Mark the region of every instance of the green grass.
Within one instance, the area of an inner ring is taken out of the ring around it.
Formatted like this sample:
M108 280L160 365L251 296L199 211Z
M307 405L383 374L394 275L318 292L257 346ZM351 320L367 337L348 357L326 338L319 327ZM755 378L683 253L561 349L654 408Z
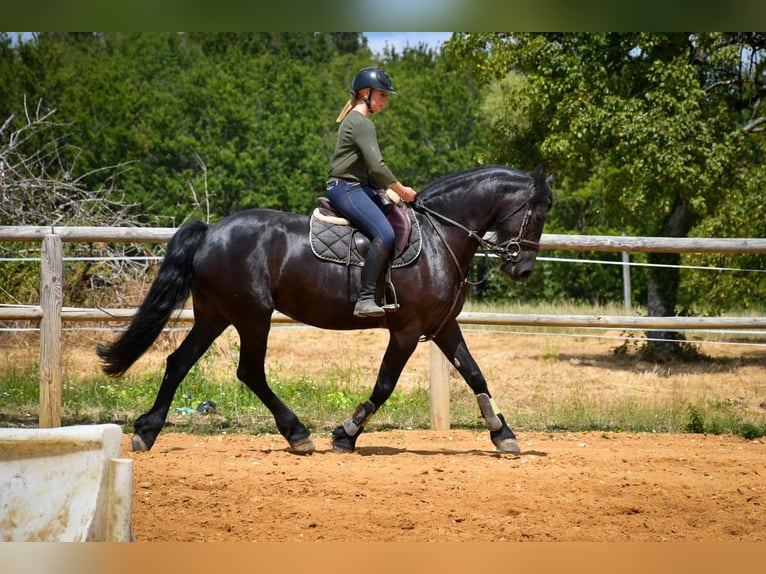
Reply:
M705 399L692 403L680 398L659 399L647 396L611 398L585 395L574 385L571 391L557 394L555 399L540 393L517 405L511 397L502 397L505 417L515 431L530 432L584 431L733 434L752 439L766 435L766 410L754 411L733 400ZM175 395L168 421L168 429L183 432L209 434L225 431L258 434L276 432L273 417L252 392L233 376L233 361L221 369L221 357L211 350L189 373ZM368 398L371 388L359 368L342 368L333 362L323 371L321 382L306 376L297 377L279 363L272 363L268 375L271 387L314 433L328 433L352 413L357 405ZM153 404L161 380L162 372L145 375L129 374L119 380L97 375L65 379L63 386L63 425L115 422L131 433L133 421ZM39 369L32 359L29 364L11 363L0 368L0 427L36 423L39 401ZM430 427L430 408L427 388L416 388L410 391L397 390L368 424L370 430L399 429L426 429ZM592 314L611 315L626 314L621 305L587 306L580 304L530 305L513 303L505 305L467 305L466 311L506 313ZM474 397L466 385L457 382L451 385L451 424L453 428L482 430L484 426ZM215 413L206 415L195 413L196 406L206 400L214 401L218 407ZM558 361L558 352L543 350L544 361ZM224 352L236 356L236 347ZM548 328L551 333L562 329ZM629 313L642 314L639 309Z
M753 415L734 403L715 401L697 404L683 403L664 403L626 398L612 401L586 400L573 396L570 401L563 404L550 404L532 412L506 412L506 418L515 421L517 428L539 431L591 432L595 431L626 432L721 434L735 434L751 440L766 435L766 417Z
M693 404L632 398L609 400L585 397L574 390L565 400L551 401L542 395L523 407L503 409L506 419L515 431L540 432L586 431L733 434L750 439L766 436L766 415L750 412L734 401L715 400ZM276 432L272 416L252 392L238 381L218 376L203 362L192 369L176 393L168 420L167 430L197 434L236 433L263 434ZM130 375L118 380L100 376L64 381L62 402L64 425L111 422L122 425L126 432L131 432L133 420L152 405L161 380L160 373L139 377ZM334 373L323 383L305 378L291 379L278 368L269 373L272 388L298 415L314 433L328 433L352 413L356 405L368 398L370 389L359 382L353 373ZM0 375L0 426L33 424L37 416L39 397L39 373L36 366L9 369ZM429 391L417 388L407 392L396 391L384 407L369 421L368 430L403 429L427 429L430 425ZM474 397L465 385L453 385L451 396L451 428L480 430L484 428ZM218 405L215 414L198 414L195 408L206 399Z

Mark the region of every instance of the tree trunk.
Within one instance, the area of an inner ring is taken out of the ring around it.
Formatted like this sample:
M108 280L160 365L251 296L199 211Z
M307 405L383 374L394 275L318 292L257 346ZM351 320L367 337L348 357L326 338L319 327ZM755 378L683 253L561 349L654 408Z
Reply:
M680 270L678 266L682 260L679 253L649 253L648 258L648 263L670 266L674 267L649 267L648 284L648 299L647 303L648 315L652 317L675 316L678 292L680 281ZM642 354L655 359L663 357L674 357L682 355L680 342L685 340L683 333L672 331L647 331L648 342ZM673 211L663 224L662 235L666 237L686 237L693 222L693 217L689 212L687 202L679 198Z
M676 267L649 267L648 284L648 295L647 308L649 317L675 316L678 288L680 281L680 270ZM673 331L648 331L646 334L649 339L647 345L658 349L672 346L674 342L683 339L683 334ZM649 253L648 258L648 264L671 265L679 265L681 259L679 254L671 253Z

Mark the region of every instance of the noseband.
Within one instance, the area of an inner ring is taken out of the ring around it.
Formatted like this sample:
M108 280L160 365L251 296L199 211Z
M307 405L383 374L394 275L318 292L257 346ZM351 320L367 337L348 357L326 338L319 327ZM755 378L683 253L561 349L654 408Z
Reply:
M522 258L523 246L530 250L539 251L540 246L539 242L530 240L523 238L532 216L532 209L529 202L523 205L497 222L498 226L523 209L526 210L518 233L516 237L500 244L495 244L484 240L487 246L482 245L482 248L497 254L506 262L518 263Z

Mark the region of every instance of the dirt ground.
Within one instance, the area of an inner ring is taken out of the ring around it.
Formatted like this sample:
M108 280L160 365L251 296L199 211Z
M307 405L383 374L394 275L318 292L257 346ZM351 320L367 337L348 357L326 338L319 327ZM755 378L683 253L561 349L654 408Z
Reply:
M441 541L654 541L766 541L766 445L763 440L749 441L732 436L603 434L521 434L521 456L495 454L487 433L426 431L371 432L361 435L355 454L332 454L328 437L315 437L318 451L309 457L289 454L281 437L161 435L151 453L129 453L128 436L124 444L125 456L134 459L133 530L137 541Z
M124 454L134 460L133 528L137 541L487 541L766 541L766 441L731 436L607 433L529 433L517 430L521 456L496 454L487 432L410 430L363 433L354 454L333 454L328 435L314 435L318 452L306 457L290 454L281 436L190 436L162 433L151 453L131 453L125 436ZM532 409L541 396L565 399L575 393L608 400L629 395L646 400L734 400L747 409L764 409L766 354L762 347L706 346L701 350L720 360L712 365L662 366L619 360L611 351L617 344L611 340L524 336L475 332L465 336L500 405L528 402ZM328 356L327 334L318 330L274 330L268 359L272 368L319 376L328 369L372 381L386 343L382 332L333 333L335 347L345 351ZM404 388L428 384L428 344L423 344L410 361L400 383ZM224 356L229 348L223 343L217 356Z
M136 541L340 541L475 542L522 541L702 541L766 541L766 439L691 434L567 433L526 433L511 421L523 453L518 456L496 454L486 431L401 430L363 433L353 454L332 454L329 433L314 434L317 450L312 456L290 455L281 436L194 436L162 432L150 453L130 453L128 434L123 441L124 456L133 458L133 530ZM502 411L512 406L528 411L580 397L591 401L636 400L680 405L720 400L762 414L766 408L766 350L761 346L705 345L701 350L717 360L711 363L654 365L614 355L618 342L603 332L603 338L546 336L487 332L466 332L466 338ZM384 331L327 332L311 329L278 328L272 331L267 362L273 372L371 385L386 343ZM430 343L421 344L400 379L400 388L428 387ZM92 344L78 347L65 343L66 373L86 374L98 370ZM130 370L136 372L162 369L166 355L176 347L183 333L161 341ZM236 371L235 346L224 336L217 343L205 368ZM4 361L18 361L27 348L7 347ZM338 412L338 423L352 413ZM453 385L465 385L453 374Z

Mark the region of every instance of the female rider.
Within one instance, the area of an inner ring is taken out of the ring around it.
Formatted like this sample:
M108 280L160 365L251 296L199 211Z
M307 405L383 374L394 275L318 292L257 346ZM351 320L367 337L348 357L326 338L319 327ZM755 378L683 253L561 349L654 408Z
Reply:
M413 189L400 183L386 164L379 149L375 126L369 116L380 111L387 105L389 94L396 94L388 73L377 67L366 67L357 73L352 83L351 97L337 118L339 125L337 143L330 162L327 195L330 202L372 241L362 269L360 292L353 314L358 317L381 316L386 312L375 301L376 286L387 265L394 243L394 231L383 212L373 200L377 189L390 188L406 202L412 202L417 195Z

